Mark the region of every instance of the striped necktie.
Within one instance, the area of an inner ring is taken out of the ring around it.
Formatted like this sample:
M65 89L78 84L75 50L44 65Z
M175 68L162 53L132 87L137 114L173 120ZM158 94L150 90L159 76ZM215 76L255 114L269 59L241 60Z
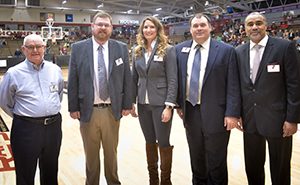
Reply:
M109 96L108 88L108 84L106 68L104 60L103 49L104 49L102 45L101 44L98 48L98 70L99 88L99 96L104 102Z

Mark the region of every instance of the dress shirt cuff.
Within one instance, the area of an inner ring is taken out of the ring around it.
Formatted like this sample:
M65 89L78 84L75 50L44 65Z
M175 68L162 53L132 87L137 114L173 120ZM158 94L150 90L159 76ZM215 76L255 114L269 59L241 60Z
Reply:
M169 102L165 102L165 105L168 106L175 107L176 104Z

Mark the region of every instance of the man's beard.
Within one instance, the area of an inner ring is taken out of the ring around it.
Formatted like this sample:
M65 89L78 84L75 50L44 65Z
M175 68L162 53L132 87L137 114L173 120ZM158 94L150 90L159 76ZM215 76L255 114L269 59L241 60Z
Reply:
M100 40L108 40L111 34L110 34L106 32L102 32L98 33L95 37Z

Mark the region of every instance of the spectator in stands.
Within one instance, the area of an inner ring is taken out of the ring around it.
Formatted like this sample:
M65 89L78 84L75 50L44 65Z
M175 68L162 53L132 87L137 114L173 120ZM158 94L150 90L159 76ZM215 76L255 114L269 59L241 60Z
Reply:
M137 99L139 120L146 142L146 153L150 180L150 185L171 185L171 176L172 156L173 146L170 145L170 136L173 112L173 108L176 104L177 90L177 69L175 48L168 44L167 36L165 35L163 26L157 18L153 17L147 17L141 23L137 37L137 46L134 51L135 51L133 59L133 89L134 99ZM161 181L159 184L158 169L158 147L159 149L160 157ZM135 111L132 115L136 115Z
M288 27L287 21L284 21L280 23L280 29L286 30L289 26Z
M59 48L60 55L67 55L68 54L68 50L65 44L62 44Z
M281 38L283 38L283 34L284 34L282 30L283 29L279 29L276 34L276 37Z
M11 134L11 144L16 171L16 185L33 185L36 172L37 163L39 163L40 175L40 184L47 185L58 185L58 158L60 150L62 135L61 125L62 119L60 113L64 82L61 70L58 66L50 62L44 60L45 44L41 36L32 34L25 37L23 43L22 50L26 58L23 62L13 67L9 68L4 76L0 85L0 106L7 114L13 118Z
M19 48L17 48L14 54L16 57L21 57L23 55Z
M270 26L270 29L273 30L277 30L278 28L278 27L275 22L274 20Z
M290 29L288 35L288 39L292 41L293 41L295 37L295 33L294 33L293 29Z
M267 21L264 15L257 12L253 12L248 15L245 20L245 28L250 41L236 49L238 57L242 98L242 121L244 140L244 153L246 172L249 185L261 185L265 184L265 174L264 170L266 146L267 141L269 151L271 180L273 185L289 185L290 181L292 145L292 135L297 132L297 125L300 121L300 63L294 43L290 41L271 37L266 33L267 27Z

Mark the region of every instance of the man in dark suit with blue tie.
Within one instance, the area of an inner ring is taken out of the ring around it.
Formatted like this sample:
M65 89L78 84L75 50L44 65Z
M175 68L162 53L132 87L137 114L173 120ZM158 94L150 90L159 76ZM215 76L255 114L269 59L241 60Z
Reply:
M300 66L295 45L291 41L271 37L267 35L267 21L264 15L257 12L253 12L248 15L245 20L245 29L250 41L236 48L237 53L240 76L242 99L242 122L244 133L244 149L246 173L249 185L263 185L265 182L265 174L264 169L266 150L266 141L268 144L270 163L271 180L273 185L290 185L290 164L292 149L292 135L297 132L297 123L300 122Z
M240 109L241 105L240 98L240 91L238 71L235 51L233 47L224 43L218 42L210 37L210 33L212 29L210 18L205 15L200 13L190 19L190 30L193 40L186 41L177 45L176 48L178 68L178 102L179 107L176 111L183 120L190 152L191 163L193 178L192 177L193 185L212 184L228 184L227 161L227 148L231 129L239 127L238 120L240 116Z
M117 151L119 132L120 118L124 115L128 115L132 107L132 82L129 64L129 58L127 45L118 41L110 39L112 31L112 19L110 15L100 10L94 17L91 26L93 37L73 44L69 65L68 90L68 100L70 116L74 119L79 119L80 123L80 130L83 142L86 159L86 184L91 185L95 185L99 184L100 170L100 164L99 149L103 146L105 177L108 185L117 185L121 184L118 177L117 170Z

